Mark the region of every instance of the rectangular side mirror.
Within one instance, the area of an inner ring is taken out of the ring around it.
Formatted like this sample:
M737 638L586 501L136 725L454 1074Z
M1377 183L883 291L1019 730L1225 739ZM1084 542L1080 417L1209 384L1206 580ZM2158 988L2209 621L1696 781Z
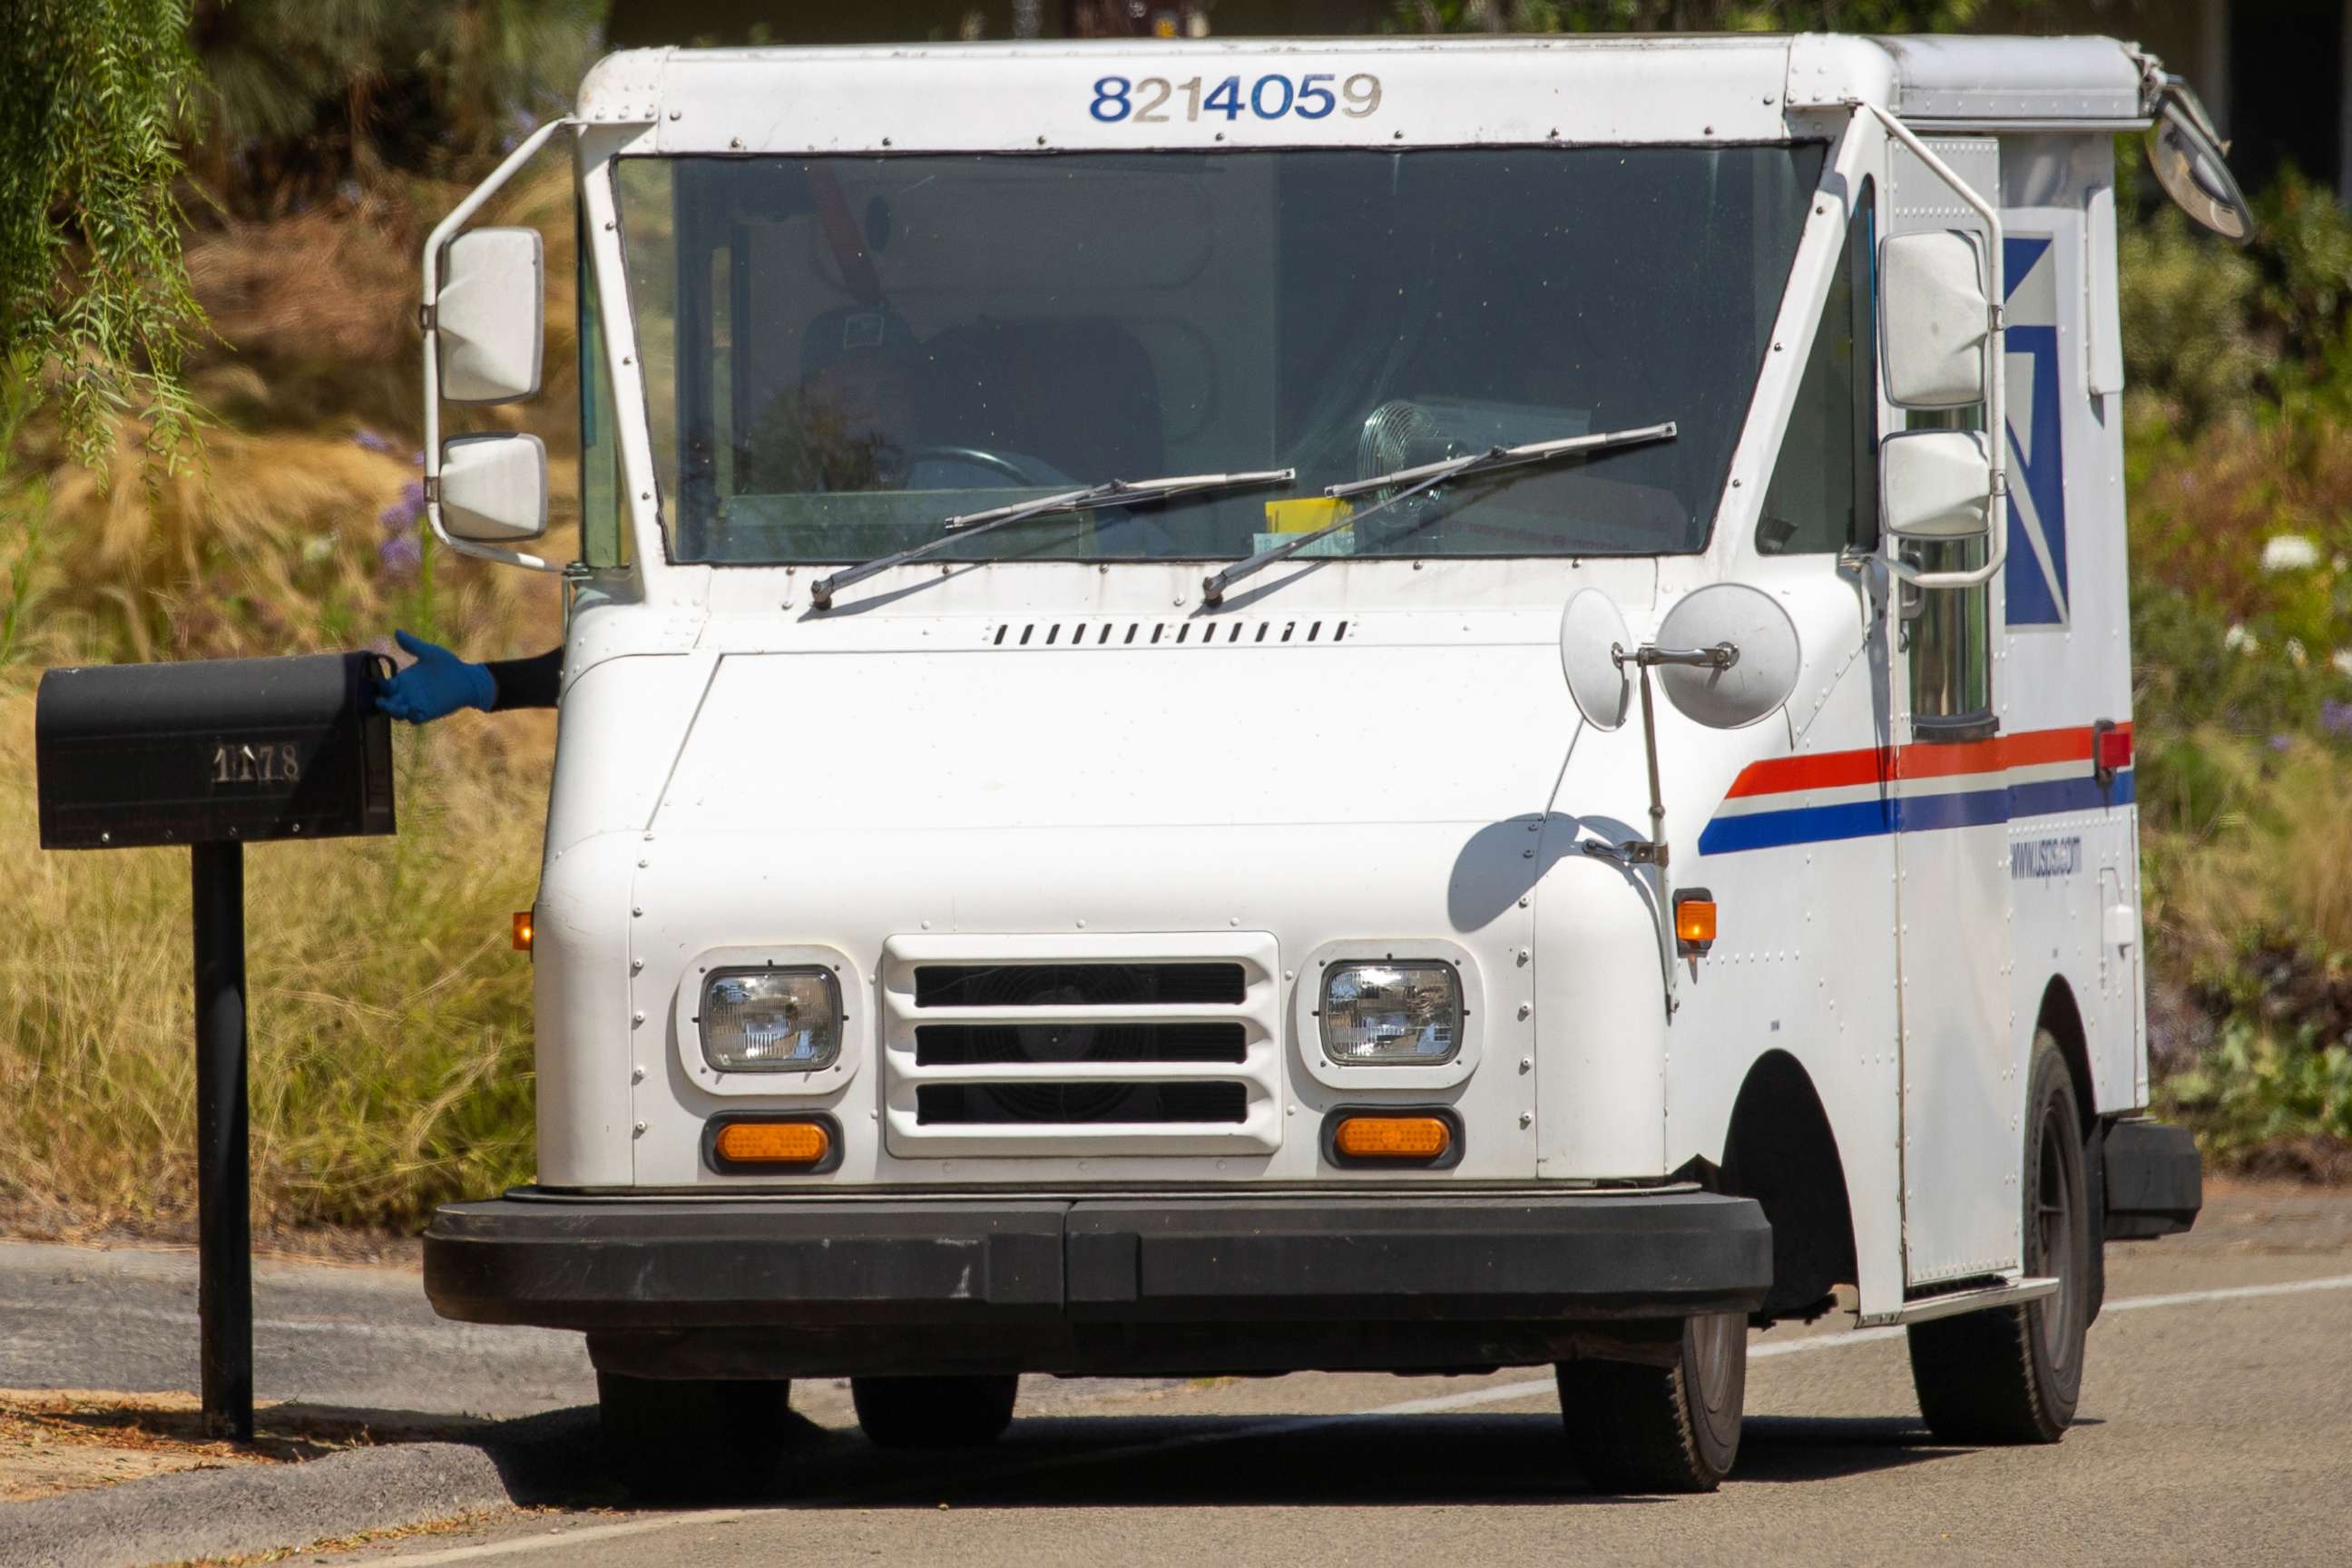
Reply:
M446 247L434 315L442 398L462 404L498 404L532 396L541 387L543 339L544 293L542 241L536 229L497 226L461 233Z
M1928 429L1897 433L1882 438L1880 490L1883 527L1887 533L1900 539L1939 541L1988 537L1992 525L1991 453L1988 437L1979 431Z
M1958 230L1891 236L1881 243L1880 281L1885 387L1889 401L1905 407L1951 408L1982 402L1987 397L1985 350L1990 331L1990 311L1979 246L1975 237Z
M537 539L548 531L546 449L539 437L529 434L495 434L456 437L443 444L439 497L442 526L452 538L500 547Z

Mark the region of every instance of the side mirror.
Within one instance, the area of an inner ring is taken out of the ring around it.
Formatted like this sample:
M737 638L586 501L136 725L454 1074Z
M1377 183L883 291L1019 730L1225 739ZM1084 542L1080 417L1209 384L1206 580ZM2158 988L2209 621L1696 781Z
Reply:
M1986 399L1986 347L1990 330L1990 309L1979 243L1973 237L1957 230L1893 236L1881 243L1880 279L1886 395L1891 402L1905 407L1948 408L1977 404Z
M1625 722L1632 689L1631 678L1618 656L1635 647L1622 613L1605 590L1588 586L1572 596L1564 609L1559 637L1562 666L1572 700L1585 721L1599 731L1613 731Z
M1988 536L1992 527L1991 453L1988 437L1979 431L1930 429L1901 432L1882 438L1880 487L1882 522L1886 532L1899 539L1935 541L1968 540Z
M2160 109L2146 134L2147 155L2160 184L2179 206L2198 223L2238 245L2247 245L2252 237L2253 221L2246 198L2225 163L2223 144L2194 93L2176 78L2168 78Z
M451 538L476 543L501 546L535 540L548 531L546 451L540 437L528 434L495 434L456 437L443 444L439 485L441 526Z
M1771 595L1745 583L1717 583L1696 588L1680 599L1661 621L1657 640L1660 650L1706 650L1719 656L1711 661L1675 658L1659 660L1659 683L1668 700L1685 717L1711 729L1732 730L1756 723L1780 710L1793 693L1802 663L1800 637L1788 611Z
M495 226L459 234L447 247L433 316L437 349L440 396L462 404L498 404L533 396L541 387L544 317L544 267L541 237L535 229Z

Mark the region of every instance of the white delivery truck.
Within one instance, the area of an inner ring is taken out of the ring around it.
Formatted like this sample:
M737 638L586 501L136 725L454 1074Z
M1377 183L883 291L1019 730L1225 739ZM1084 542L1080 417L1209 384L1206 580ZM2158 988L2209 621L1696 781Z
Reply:
M439 437L442 405L526 397L540 386L541 249L531 232L466 226L520 161L557 136L577 162L583 506L536 935L538 1183L439 1212L426 1239L427 1290L451 1318L584 1330L611 1433L651 1481L740 1484L772 1468L790 1378L844 1374L877 1443L965 1445L1004 1429L1020 1375L1555 1367L1574 1456L1600 1487L1707 1489L1734 1462L1749 1327L1832 1311L1907 1330L1922 1411L1951 1440L2053 1441L2074 1416L2106 1241L2185 1229L2200 1204L2194 1146L2147 1119L2116 282L2115 136L2145 131L2165 186L2213 227L2242 235L2245 213L2191 97L2133 47L2103 39L1729 37L1066 44L621 53L432 237L425 259L429 508L452 546L544 570L545 453L527 436Z

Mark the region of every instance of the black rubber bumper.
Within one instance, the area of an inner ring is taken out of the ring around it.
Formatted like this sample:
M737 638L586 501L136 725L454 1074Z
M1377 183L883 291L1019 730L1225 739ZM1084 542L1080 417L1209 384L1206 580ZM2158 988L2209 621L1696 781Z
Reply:
M426 1293L442 1315L464 1321L601 1331L970 1325L1384 1321L1480 1322L1670 1317L1758 1306L1771 1282L1771 1231L1755 1202L1689 1190L1617 1194L1119 1200L800 1200L772 1202L576 1198L520 1191L499 1200L448 1205L438 1211L424 1243Z

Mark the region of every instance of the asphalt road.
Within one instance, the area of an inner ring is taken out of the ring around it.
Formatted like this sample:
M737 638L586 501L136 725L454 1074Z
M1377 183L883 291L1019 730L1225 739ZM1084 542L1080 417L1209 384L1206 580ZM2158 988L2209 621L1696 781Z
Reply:
M594 1383L580 1335L447 1323L432 1312L414 1268L263 1261L255 1266L257 1397L338 1410L430 1416L511 1416L594 1402ZM0 1388L194 1391L198 1379L196 1263L194 1252L0 1243Z
M1586 1491L1568 1460L1549 1383L1529 1371L1456 1380L1320 1375L1203 1384L1033 1382L1008 1438L977 1455L885 1456L858 1438L838 1386L795 1388L803 1426L770 1505L686 1514L630 1511L585 1464L577 1485L469 1527L302 1561L605 1564L690 1559L702 1568L784 1561L1046 1565L1102 1563L1448 1563L1510 1559L1610 1563L1991 1562L2339 1563L2352 1551L2352 1194L2219 1188L2192 1237L2111 1249L2108 1311L2093 1330L2081 1421L2057 1447L1979 1451L1937 1446L1918 1425L1900 1336L1822 1325L1757 1335L1748 1379L1748 1424L1737 1474L1712 1498L1608 1499ZM585 1363L568 1342L436 1326L397 1270L265 1272L262 1394L347 1405L388 1385L404 1410L523 1411L583 1397ZM0 1248L0 1384L121 1386L100 1374L144 1371L168 1386L191 1356L168 1276L185 1260L143 1258L135 1282L85 1265L78 1286L56 1249Z

